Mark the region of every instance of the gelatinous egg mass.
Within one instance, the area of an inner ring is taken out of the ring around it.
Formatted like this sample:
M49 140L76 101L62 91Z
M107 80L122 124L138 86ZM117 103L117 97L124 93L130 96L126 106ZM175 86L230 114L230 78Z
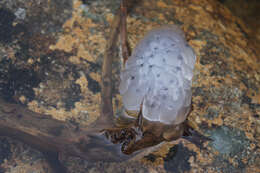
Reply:
M124 108L130 111L139 111L142 103L142 113L143 117L151 121L158 121L167 124L178 124L184 121L190 109L191 99L191 87L193 72L196 56L192 48L188 44L184 37L184 33L174 25L167 25L155 29L147 33L143 39L138 43L131 56L126 62L125 67L121 72L120 93L122 97Z

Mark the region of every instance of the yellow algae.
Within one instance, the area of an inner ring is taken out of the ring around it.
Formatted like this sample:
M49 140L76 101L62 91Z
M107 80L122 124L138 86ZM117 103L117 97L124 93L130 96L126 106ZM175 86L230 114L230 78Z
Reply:
M82 34L80 34L84 31L79 27L74 27L72 33L72 35L76 36L77 39L81 40L86 38L86 36L85 36Z
M83 121L81 121L81 125L82 124L86 125L91 123L95 121L99 115L99 105L97 104L93 105L95 104L89 104L80 102L76 102L75 105L75 109L72 110L71 113L77 116L79 116L82 114L86 114L87 118L83 119ZM82 120L81 117L80 118L80 120Z
M94 122L99 115L99 108L98 104L91 104L87 105L86 103L76 102L75 104L75 108L73 109L69 112L62 108L60 109L55 109L54 107L50 107L47 109L41 106L40 107L36 101L33 101L29 103L28 104L29 109L35 112L41 113L53 116L56 119L63 121L71 117L78 118L82 112L87 112L88 117L81 122L79 123L86 125L90 123ZM80 120L82 120L81 118Z
M33 58L29 58L27 61L28 64L32 65L34 63L34 59Z
M100 75L97 73L92 72L89 74L90 76L91 77L95 80L100 83L101 81L101 75Z
M105 48L107 40L105 39L103 34L102 33L98 33L94 35L90 35L86 36L89 38L87 39L93 41L94 44L96 42L100 43L102 43L98 45L99 51L102 50L102 53L105 49Z
M221 126L223 125L223 121L221 117L219 116L220 117L216 119L211 123Z
M25 103L26 99L27 98L23 95L19 97L19 100L23 103Z
M82 57L80 58L86 59L92 62L94 62L95 59L94 58L88 50L83 44L80 44L78 47L77 57Z
M203 122L207 122L210 128L211 127L213 126L211 125L215 125L222 126L224 124L224 120L223 122L222 117L221 115L218 115L218 117L213 119L208 119L204 117L201 117L201 119Z
M76 56L70 56L69 59L70 62L74 64L81 64L81 63L80 59Z
M208 164L213 162L214 160L214 159L213 155L207 152L208 151L201 150L194 144L190 142L184 140L183 144L190 150L195 152L197 153L196 156L196 162L199 162L203 164ZM189 161L191 164L195 164L195 162L193 156L191 156L189 160ZM205 147L207 146L209 142L204 142L206 143L203 143L204 148Z
M196 55L198 55L200 50L206 45L206 41L204 40L191 40L190 39L189 44L194 48Z
M201 122L200 117L198 116L196 116L195 121L196 123L200 124Z
M167 4L166 4L162 1L161 0L157 2L157 6L163 8L167 8Z
M78 9L82 4L82 1L78 0L74 0L73 3L73 7L74 9Z
M161 144L158 145L161 147L156 147L156 145L151 153L156 156L156 160L153 162L150 161L144 158L143 157L141 161L143 162L143 164L156 166L157 167L161 165L163 165L164 161L163 159L169 152L170 148L171 148L175 145L176 145L182 141L182 139L177 139L179 140L169 142L165 142Z
M33 111L39 113L47 115L50 115L54 117L59 120L65 121L67 117L68 113L69 112L67 112L63 109L59 109L59 110L52 107L50 107L47 109L39 105L37 101L33 101L28 103L28 108Z
M142 39L145 34L146 33L150 30L155 27L157 27L160 25L157 23L151 23L148 25L140 20L138 20L135 18L128 17L127 21L128 25L128 42L130 46L131 49L135 49L134 48L138 42ZM137 28L139 29L136 29Z
M44 111L44 109L40 109L37 101L35 100L32 101L27 104L27 105L29 109L35 112L39 113L43 113Z
M205 9L209 12L211 13L214 12L214 7L210 4L209 4L205 6Z
M256 94L258 95L252 96L252 103L259 104L260 104L260 94Z
M84 75L80 75L82 76L75 82L80 85L81 89L82 94L83 93L87 93L89 91L88 86L88 82L85 76Z
M93 19L88 18L84 18L82 19L83 21L82 20L81 24L84 29L88 28L97 27L97 23L96 25L92 20Z
M246 172L251 173L256 172L254 173L260 172L260 168L259 165L256 165L254 168L254 164L253 166L246 167L245 173ZM258 162L259 164L260 160L260 158ZM257 161L256 160L256 162L257 162ZM247 163L247 162L246 161L246 163Z
M189 7L189 8L194 10L198 12L200 12L204 11L202 6L201 6L197 4L195 6L195 2L194 4L190 4Z
M70 35L63 35L65 36L61 37L60 38L56 44L57 45L51 45L50 48L52 50L59 49L57 50L62 50L66 52L71 52L74 46L77 42L77 40Z
M255 139L253 134L248 132L245 132L246 137L250 140L253 141L255 140L253 139Z
M255 77L257 81L260 81L260 74L259 76L256 72Z
M82 17L82 9L78 7L83 3L77 0L73 3L74 7L73 5L74 10L71 18L64 23L63 28L66 34L60 35L59 39L55 45L51 45L50 48L52 50L59 49L57 50L62 50L66 52L71 52L75 47L76 49L76 54L78 58L82 57L83 58L93 62L95 61L95 55L91 53L91 49L93 49L93 46L89 47L89 44L86 43L86 40L91 40L95 42L104 43L104 44L97 45L101 48L98 50L105 50L105 40L103 35L102 34L92 35L89 34L89 28L98 26L89 18ZM74 26L75 23L78 23L81 27ZM76 58L77 57L73 57L74 63Z
M56 109L52 107L44 111L45 114L48 114L53 116L54 118L59 120L64 121L67 119L69 114L67 114L69 113L64 110L66 109Z
M14 52L13 48L7 48L7 52L6 52L8 56L8 58L9 58L13 60L15 59L15 50Z
M89 114L89 121L92 122L98 117L100 113L99 109L100 101L100 93L94 94L90 91L89 92L88 86L88 82L85 76L83 75L75 82L80 85L82 94L85 96L85 99L80 102L82 103L76 103L76 108L74 111L74 112L85 111L87 110ZM80 110L75 110L78 108Z
M63 24L63 28L69 29L67 28L73 28L74 23L76 18L74 16L75 15L73 12L73 16L68 20Z
M108 13L107 15L106 13L106 17L105 15L107 22L112 23L114 18L114 17L113 13Z
M81 99L80 102L76 102L75 104L75 108L69 111L66 111L64 107L64 103L63 103L59 101L63 97L59 98L61 93L59 93L60 87L60 83L56 83L52 81L47 81L44 86L44 84L40 84L40 87L34 89L35 93L36 96L41 97L47 102L56 104L58 108L57 109L51 106L45 107L47 106L40 105L35 101L28 103L28 107L33 111L40 113L49 114L53 116L55 118L64 121L69 118L73 117L76 121L78 120L82 121L80 123L85 125L90 123L96 120L96 119L99 115L100 96L99 92L98 94L93 94L88 88L88 82L84 74L81 75L81 76L75 83L79 84L81 88L81 93L84 97L84 99ZM70 83L71 82L63 82L61 86L65 88L69 87ZM94 77L97 79L98 81L98 77ZM43 96L42 93L46 93ZM84 116L82 115L87 114ZM94 74L91 75L94 76Z

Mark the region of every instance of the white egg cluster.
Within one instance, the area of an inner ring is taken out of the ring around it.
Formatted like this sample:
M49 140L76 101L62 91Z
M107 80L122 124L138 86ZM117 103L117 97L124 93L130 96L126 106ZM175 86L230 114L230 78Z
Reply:
M143 117L151 121L158 121L167 124L178 124L184 121L190 109L191 99L191 86L194 64L195 64L196 56L192 48L186 42L183 32L174 25L168 25L150 31L137 45L132 54L126 62L125 67L121 73L120 94L122 95L124 108L131 111L139 111L142 103L142 113Z

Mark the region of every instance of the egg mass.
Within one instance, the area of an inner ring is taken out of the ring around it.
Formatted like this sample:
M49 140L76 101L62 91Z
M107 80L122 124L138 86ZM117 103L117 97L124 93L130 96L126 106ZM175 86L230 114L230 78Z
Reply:
M152 30L146 34L142 40L138 43L129 59L126 61L125 66L120 75L120 85L119 90L122 97L124 108L129 111L139 111L142 106L142 116L151 121L156 121L167 124L180 124L185 120L190 109L191 101L191 87L193 74L193 70L196 59L196 56L193 50L188 44L182 31L176 25L167 25Z

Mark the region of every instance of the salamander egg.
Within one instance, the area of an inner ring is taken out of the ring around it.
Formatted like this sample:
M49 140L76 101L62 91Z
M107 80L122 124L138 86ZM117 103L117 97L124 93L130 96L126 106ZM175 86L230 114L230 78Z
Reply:
M167 25L154 29L147 33L143 39L138 43L131 56L126 62L125 67L121 72L120 93L122 96L124 108L130 111L139 111L142 103L142 113L143 117L151 121L158 121L167 124L178 124L184 121L190 109L191 99L191 83L193 74L193 70L196 59L196 55L185 39L183 32L174 25Z

